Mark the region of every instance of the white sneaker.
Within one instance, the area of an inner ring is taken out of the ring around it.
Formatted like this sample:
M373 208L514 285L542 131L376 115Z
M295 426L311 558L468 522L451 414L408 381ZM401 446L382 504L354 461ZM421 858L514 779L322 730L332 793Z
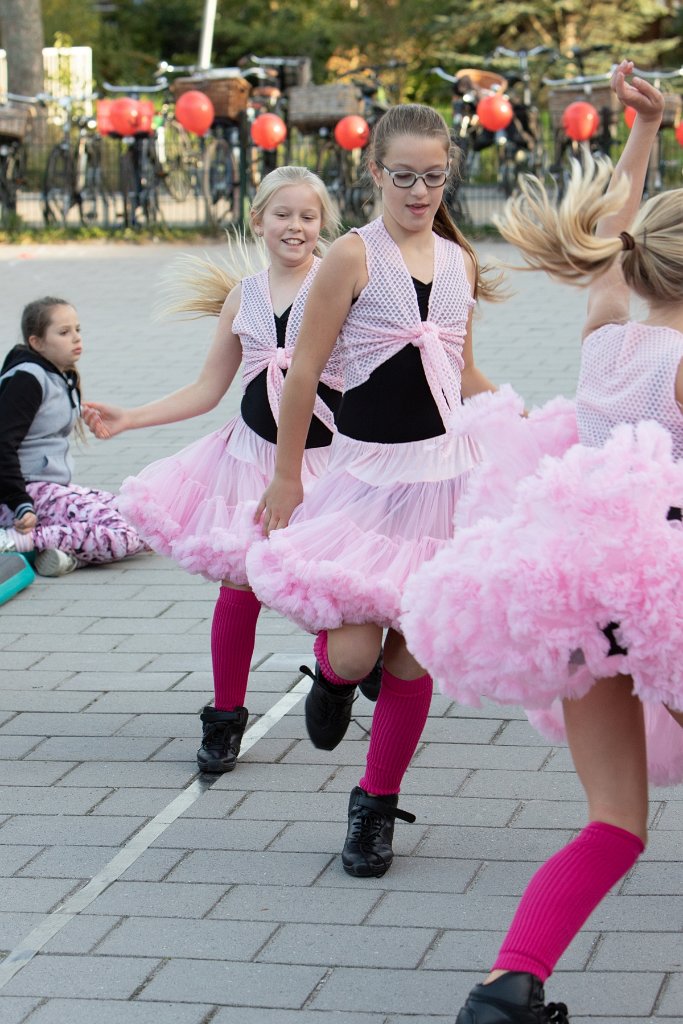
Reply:
M35 561L35 571L42 576L51 577L57 577L65 575L73 571L79 567L79 563L75 556L57 549L46 549L36 554Z
M11 538L8 530L4 528L0 528L0 553L14 552L16 549L14 542Z

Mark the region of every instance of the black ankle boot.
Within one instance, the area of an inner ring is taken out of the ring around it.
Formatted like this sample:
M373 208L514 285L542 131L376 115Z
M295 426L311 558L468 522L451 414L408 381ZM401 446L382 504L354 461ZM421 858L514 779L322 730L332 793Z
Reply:
M415 816L398 808L398 795L369 796L366 791L356 786L351 792L349 804L347 837L342 853L342 864L346 873L356 877L380 877L386 873L393 860L392 843L395 817L411 823L415 821Z
M202 744L197 753L197 763L201 771L208 773L223 773L232 771L235 767L240 748L242 737L248 721L248 710L244 707L238 707L231 711L218 710L208 704L203 709L200 716L203 730Z
M489 984L478 984L471 991L456 1020L456 1024L569 1024L568 1010L564 1003L544 1004L545 996L542 981L530 973L508 972Z
M339 744L346 734L351 717L351 709L355 696L356 684L343 685L329 682L325 677L317 660L314 673L306 666L301 666L300 671L309 676L313 681L305 702L305 722L310 739L316 748L331 751Z
M358 687L361 692L369 701L376 702L380 693L383 664L383 656L381 652L375 665L369 674L359 682Z

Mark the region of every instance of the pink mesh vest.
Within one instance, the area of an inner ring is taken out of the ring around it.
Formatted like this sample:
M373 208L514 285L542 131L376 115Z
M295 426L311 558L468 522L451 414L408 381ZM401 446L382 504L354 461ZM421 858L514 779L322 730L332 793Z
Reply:
M348 313L341 331L338 346L342 356L346 391L364 383L375 369L410 343L419 348L425 375L446 430L453 411L460 406L461 371L464 366L462 352L470 310L475 304L467 277L461 247L434 234L434 275L429 304L429 319L422 323L413 283L399 248L386 229L381 217L358 229L353 229L364 241L369 281Z
M289 368L295 344L301 325L306 298L322 260L315 256L313 263L292 305L286 328L284 349L278 345L267 269L242 280L240 308L233 322L233 332L240 337L243 354L242 387L244 391L250 382L267 368L267 390L270 406L275 422L278 422L284 380L283 371ZM338 391L343 390L342 364L338 346L336 346L321 377L323 383ZM335 430L333 413L317 395L313 414L331 430Z
M584 341L576 397L578 429L580 442L589 446L600 447L605 443L614 427L620 423L636 423L642 420L656 420L670 432L673 442L673 458L683 460L683 415L675 397L675 378L683 353L683 334L671 328L651 326L636 322L622 324L608 324L591 333Z

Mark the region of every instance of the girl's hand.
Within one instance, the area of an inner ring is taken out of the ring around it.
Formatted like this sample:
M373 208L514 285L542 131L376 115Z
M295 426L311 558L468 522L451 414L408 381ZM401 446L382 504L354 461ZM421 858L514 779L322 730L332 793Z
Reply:
M130 426L127 412L124 408L95 402L83 402L81 407L82 417L91 432L99 439L108 439L125 430Z
M254 523L262 519L263 532L266 537L272 530L286 527L293 512L303 500L303 488L300 481L284 481L275 476L271 483L264 493L257 508L254 518Z
M14 520L13 527L18 532L24 534L28 533L36 527L37 523L37 517L35 513L31 511L27 511L19 518Z
M662 93L645 80L634 76L629 84L626 80L625 75L631 75L634 67L633 62L624 60L618 66L612 75L611 86L623 104L634 109L640 119L647 121L661 121L664 105L664 99Z

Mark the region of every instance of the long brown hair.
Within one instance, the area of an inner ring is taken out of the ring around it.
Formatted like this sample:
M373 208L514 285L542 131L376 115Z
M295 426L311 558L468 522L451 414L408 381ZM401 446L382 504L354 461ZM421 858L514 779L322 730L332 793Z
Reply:
M381 117L373 129L366 157L368 162L383 163L392 140L399 136L411 136L417 139L427 137L441 140L448 159L451 177L458 175L461 157L460 151L452 142L447 124L442 116L432 108L419 104L402 104L391 108ZM446 202L442 199L433 222L433 229L436 234L461 246L471 257L475 268L474 297L494 301L505 297L501 294L502 274L493 272L486 266L481 266L474 249L450 215Z
M30 351L35 351L28 340L33 336L43 339L52 321L52 310L58 306L67 306L75 309L72 303L67 300L52 296L46 296L28 303L24 308L21 317L21 331L23 345ZM75 364L66 368L71 375L80 394L81 390L81 379L77 368ZM80 413L74 429L79 440L85 441L86 437Z

